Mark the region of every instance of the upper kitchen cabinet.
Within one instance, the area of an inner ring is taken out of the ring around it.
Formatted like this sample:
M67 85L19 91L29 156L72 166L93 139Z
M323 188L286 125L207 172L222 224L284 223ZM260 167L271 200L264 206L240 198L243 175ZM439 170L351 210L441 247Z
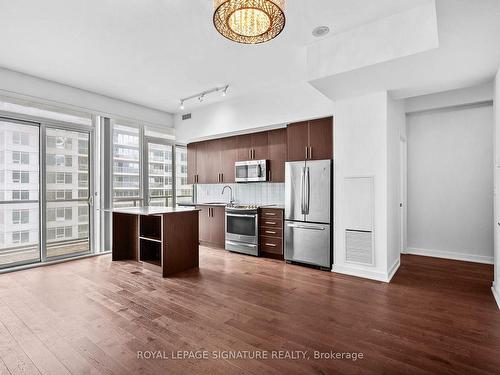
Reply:
M264 160L269 159L268 140L268 131L265 132L253 133L252 138L253 160Z
M206 165L206 174L203 179L200 180L200 183L206 183L210 184L215 183L221 183L221 157L220 140L211 140L204 142L206 145L206 155L205 159Z
M220 139L221 162L221 166L220 170L221 174L221 182L226 183L235 183L235 162L238 161L238 137L229 137Z
M257 160L263 160L269 158L268 146L268 132L261 132L257 133L249 134L238 136L238 161Z
M207 146L206 142L195 142L187 145L188 161L188 172L187 170L188 178L188 183L193 184L198 183L202 183L206 180L208 175L206 169L207 163L206 159L207 155Z
M306 121L287 125L287 161L299 161L307 159L308 148L309 144L309 123L310 122Z
M287 155L287 130L284 128L282 129L273 130L268 132L268 148L270 164L269 179L272 182L285 182L285 163Z
M287 132L287 161L314 160L333 159L333 117L314 120L296 123L288 125Z
M197 158L197 153L196 151L197 145L196 143L192 143L187 145L187 174L188 184L193 184L197 183L197 168L196 164Z
M313 160L318 160L333 159L333 118L331 117L309 121L309 155L308 159Z
M252 158L252 135L250 134L247 134L243 135L237 136L238 159L238 161L244 161L251 160Z

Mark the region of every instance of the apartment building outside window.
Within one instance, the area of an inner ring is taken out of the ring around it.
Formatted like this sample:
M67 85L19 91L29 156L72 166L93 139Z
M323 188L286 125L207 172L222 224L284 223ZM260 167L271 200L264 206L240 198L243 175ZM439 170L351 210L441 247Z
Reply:
M140 133L138 128L117 124L113 125L113 198L115 207L121 207L140 206L142 197L140 166L141 161L140 154Z

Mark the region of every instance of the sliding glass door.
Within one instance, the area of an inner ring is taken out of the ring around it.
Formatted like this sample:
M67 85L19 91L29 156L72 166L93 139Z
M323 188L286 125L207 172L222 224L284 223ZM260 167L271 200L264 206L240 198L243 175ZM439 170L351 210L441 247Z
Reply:
M90 130L73 130L76 128L59 128L47 127L45 134L45 184L46 188L45 201L45 218L46 258L55 258L72 256L91 252L90 232L92 220L92 194L90 180L90 157L91 135Z
M0 118L0 268L36 262L41 260L40 245L40 213L39 206L40 198L39 137L40 128L38 124L34 124Z
M144 147L146 151L144 160L145 180L145 195L149 206L155 206L172 207L174 203L174 179L173 181L174 146L170 141L157 138L145 137Z

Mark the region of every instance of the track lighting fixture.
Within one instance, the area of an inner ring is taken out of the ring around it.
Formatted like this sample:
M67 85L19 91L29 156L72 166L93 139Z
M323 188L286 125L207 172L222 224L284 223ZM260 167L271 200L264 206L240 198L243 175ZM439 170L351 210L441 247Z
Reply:
M184 103L192 99L197 99L201 104L204 100L206 95L217 92L222 92L222 96L226 96L228 92L229 86L230 85L224 85L226 86L217 87L192 95L188 97L182 98L178 101L180 101L180 110L184 110Z

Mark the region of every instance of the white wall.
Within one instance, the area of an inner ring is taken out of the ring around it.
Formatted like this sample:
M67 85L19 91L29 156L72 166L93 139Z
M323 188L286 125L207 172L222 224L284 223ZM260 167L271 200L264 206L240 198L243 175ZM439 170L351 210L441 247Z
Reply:
M389 281L388 264L388 171L387 157L388 153L388 140L394 138L388 136L388 126L387 122L388 100L387 92L384 91L364 96L334 102L335 130L334 144L335 174L335 217L334 222L335 228L334 271L384 281ZM344 207L344 182L347 178L357 176L374 176L374 226L375 248L375 266L357 265L345 262L345 232L348 212Z
M425 95L409 98L405 100L405 109L407 113L429 110L475 103L479 103L493 100L494 88L493 82L489 82L489 83L481 85L454 90Z
M404 106L404 101L394 100L388 95L387 106L387 232L387 268L390 275L396 270L400 263L402 232L401 222L402 210L400 203L402 202L401 191L401 140L404 136L406 126L406 122Z
M45 103L72 109L81 110L110 117L120 117L132 120L136 120L167 127L174 127L174 122L173 115L165 112L108 97L54 82L42 79L5 69L0 68L0 94L16 98L31 99L39 103Z
M175 119L176 137L179 142L187 143L203 139L246 132L254 132L259 128L263 129L282 126L286 123L319 117L332 115L332 102L322 94L307 83L299 83L292 86L261 90L247 95L233 98L200 108L192 112L192 118L183 122L178 114ZM189 103L186 103L186 112L189 112Z
M499 236L500 226L495 223L500 223L500 191L499 193L500 183L500 103L498 102L500 99L500 68L496 75L494 86L494 106L495 124L494 128L495 138L495 143L494 148L495 150L494 165L495 203L494 237L494 281L492 290L500 309L500 238Z
M492 263L493 259L493 179L492 173L493 137L493 111L490 105L484 106L462 107L410 114L407 119L408 159L408 245L407 252L433 256Z

